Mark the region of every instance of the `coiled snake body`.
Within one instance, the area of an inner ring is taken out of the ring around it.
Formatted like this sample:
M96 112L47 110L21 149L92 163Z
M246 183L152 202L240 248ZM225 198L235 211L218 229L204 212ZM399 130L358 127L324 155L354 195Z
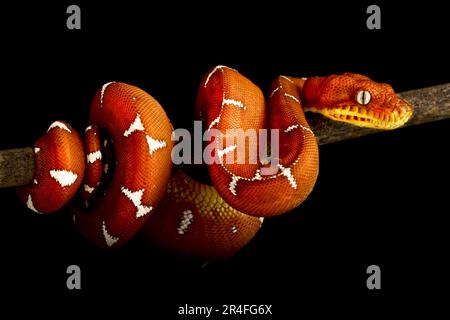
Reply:
M362 126L384 129L394 129L404 124L412 114L411 106L397 96L389 85L377 83L362 75L352 74L304 79L281 76L274 81L270 90L268 108L261 90L236 70L218 65L206 74L199 88L196 106L196 117L202 119L206 130L225 133L230 129L278 129L278 158L271 155L250 162L251 153L246 153L244 163L238 163L238 136L214 135L209 144L217 160L208 166L212 185L203 184L194 180L179 169L172 170L171 154L173 128L163 109L155 99L140 89L123 83L109 82L97 92L92 103L84 148L79 134L67 123L58 120L52 124L45 135L35 142L36 172L34 182L18 189L19 196L30 209L42 213L54 212L69 202L79 190L79 199L83 199L83 205L72 204L76 226L85 237L100 247L119 247L140 231L153 243L182 255L213 258L228 258L243 246L256 234L264 218L284 213L298 206L312 192L318 173L318 148L316 140L305 118L304 111L318 112L332 119ZM107 143L112 144L115 161L106 159ZM250 139L245 141L246 151L259 143ZM103 177L108 170L113 171L112 178L105 184ZM272 174L263 174L274 162L276 166ZM110 140L100 140L100 132L106 132Z

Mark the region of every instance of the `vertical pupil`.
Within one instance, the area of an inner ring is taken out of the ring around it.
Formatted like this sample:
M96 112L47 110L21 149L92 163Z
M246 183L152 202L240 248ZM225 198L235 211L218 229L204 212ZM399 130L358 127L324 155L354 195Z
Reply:
M362 103L365 104L366 104L366 91L363 91L362 94Z

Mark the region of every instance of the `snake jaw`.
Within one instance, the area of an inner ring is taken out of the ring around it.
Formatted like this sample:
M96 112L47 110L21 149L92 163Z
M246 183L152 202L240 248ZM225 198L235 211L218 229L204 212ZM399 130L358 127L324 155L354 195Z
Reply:
M413 113L413 109L408 105L408 108L404 108L392 110L368 110L365 106L353 105L348 105L343 107L318 108L312 107L306 108L305 111L309 111L321 114L335 121L348 123L356 126L363 127L387 130L390 130L398 128L404 125L409 120Z

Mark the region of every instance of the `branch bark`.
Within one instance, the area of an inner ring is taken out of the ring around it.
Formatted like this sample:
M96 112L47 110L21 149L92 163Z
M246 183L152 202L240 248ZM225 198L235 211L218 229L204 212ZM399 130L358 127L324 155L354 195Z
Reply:
M35 169L34 154L34 148L19 148L17 149L4 150L0 151L0 187L8 187L25 185L33 181Z
M414 115L405 126L415 125L450 118L450 83L404 92L399 95L414 106ZM0 151L0 187L8 187L26 185L33 181L34 177L34 155L33 148L20 148ZM341 141L379 132L381 130L362 128L343 123L330 120L318 114L308 114L308 120L312 129L315 134L320 145Z

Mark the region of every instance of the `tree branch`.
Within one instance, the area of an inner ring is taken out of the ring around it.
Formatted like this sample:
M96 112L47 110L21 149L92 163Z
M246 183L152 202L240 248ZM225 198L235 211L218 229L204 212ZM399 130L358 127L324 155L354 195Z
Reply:
M0 187L8 187L25 185L30 183L34 178L35 165L34 158L34 148L19 148L17 149L4 150L0 151Z
M413 105L414 109L414 115L405 126L415 125L450 118L450 83L446 84L404 92L399 95ZM0 151L0 187L8 187L26 185L33 181L34 177L34 155L33 148L20 148ZM315 134L320 145L341 141L379 132L379 130L357 127L345 123L333 121L317 114L308 114L308 120L312 130Z

